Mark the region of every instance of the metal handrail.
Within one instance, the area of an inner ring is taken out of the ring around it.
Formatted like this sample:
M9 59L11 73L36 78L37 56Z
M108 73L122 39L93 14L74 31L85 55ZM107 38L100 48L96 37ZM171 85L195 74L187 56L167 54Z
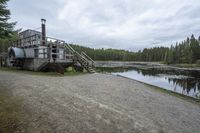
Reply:
M95 62L84 52L81 52L81 54L76 51L68 44L66 44L66 47L73 53L77 56L80 57L77 59L81 58L82 59L86 62L89 62L87 63L92 62L92 66L94 66Z
M65 44L65 41L51 37L46 37L46 41L48 42L52 42L47 40L48 39L54 40L54 42L62 42L60 43Z
M71 48L68 44L64 44L64 47L69 50L70 53L73 54L75 53L75 50Z
M23 38L19 39L15 41L13 41L13 43L14 45L12 46L23 46L23 44L30 43L30 44L35 41L40 41L40 44L42 44L43 40L41 39L41 35L37 34L36 34ZM52 41L48 41L48 39L53 40L53 42L60 42L61 44L65 44L65 41L58 39L50 37L46 37L44 41L46 42L50 42Z
M81 59L85 60L87 63L88 61L89 60L82 55L77 52L74 53L79 56L80 58L81 56Z
M21 39L16 40L12 42L13 44L13 46L22 46L22 44L29 43L39 40L41 40L38 34L34 34L36 35L29 36Z
M74 53L75 52L77 52L70 46L71 45L66 43L66 45L69 49L70 50Z
M90 61L94 64L95 64L94 60L90 57L84 52L80 52L88 59L90 60L88 61Z
M72 52L76 58L77 61L82 65L83 65L83 67L89 71L92 71L88 68L91 66L94 67L95 66L94 63L95 63L86 53L82 52L81 53L81 54L73 49L70 45L66 43L66 45L64 45L66 49L67 48L70 52ZM89 63L92 62L92 64Z

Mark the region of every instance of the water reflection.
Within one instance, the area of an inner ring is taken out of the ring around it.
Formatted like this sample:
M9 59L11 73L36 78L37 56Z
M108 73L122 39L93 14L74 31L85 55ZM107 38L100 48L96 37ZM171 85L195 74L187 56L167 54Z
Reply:
M196 72L192 71L184 71L168 70L151 68L149 69L143 69L137 68L131 67L133 68L98 68L98 71L101 72L107 72L115 74L124 76L130 78L147 83L153 85L164 88L170 90L186 95L191 96L196 98L200 98L200 78L200 74Z
M200 80L198 79L186 77L184 78L168 78L168 82L173 84L175 87L174 86L174 91L178 92L177 91L177 86L183 87L182 88L182 94L183 94L189 95L190 93L190 92L195 94L197 95L199 91L200 93Z

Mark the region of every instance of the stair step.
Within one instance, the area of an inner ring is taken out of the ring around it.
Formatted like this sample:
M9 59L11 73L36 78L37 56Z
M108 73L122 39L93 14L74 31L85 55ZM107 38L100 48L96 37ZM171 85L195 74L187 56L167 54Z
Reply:
M92 69L93 70L88 70L88 72L93 73L97 72L96 71Z
M80 54L73 49L70 45L66 45L65 48L71 52L72 54L73 52L73 56L76 57L75 60L76 61L78 61L81 65L81 66L87 70L87 71L91 73L95 73L95 71L91 65L90 64L92 60L93 59L88 59L87 55L86 54L84 55Z

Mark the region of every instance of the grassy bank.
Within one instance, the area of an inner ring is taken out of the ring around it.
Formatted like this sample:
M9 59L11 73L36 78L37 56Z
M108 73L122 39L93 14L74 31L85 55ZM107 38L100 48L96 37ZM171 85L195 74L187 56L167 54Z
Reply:
M178 67L182 67L191 68L200 67L200 64L174 64L174 66Z
M116 76L122 77L127 79L136 81L146 85L150 87L147 88L153 89L161 93L163 93L171 95L185 100L189 101L193 103L199 104L200 106L200 99L198 99L185 95L179 93L169 90L159 87L145 83L137 80L126 77L119 75Z
M195 103L200 104L200 99L198 99L185 95L179 93L169 90L159 87L151 85L144 83L145 84L151 86L151 88L152 88L157 91L162 93L166 93L170 95L175 96L188 101Z
M191 68L200 67L200 64L196 63L197 64L190 64L186 63L176 64L168 64L164 62L160 62L160 64L163 64L173 66L187 68Z
M65 71L64 75L61 74L56 72L45 72L31 71L24 70L12 68L0 67L0 71L7 71L19 73L34 75L48 76L73 76L85 74L88 72L79 72L72 70L66 70L66 73Z

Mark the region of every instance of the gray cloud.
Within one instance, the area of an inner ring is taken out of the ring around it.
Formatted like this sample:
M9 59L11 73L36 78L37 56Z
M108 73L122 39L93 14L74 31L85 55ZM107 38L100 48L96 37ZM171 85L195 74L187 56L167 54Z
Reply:
M11 21L18 21L17 28L36 28L40 26L40 18L44 17L47 19L48 35L62 39L70 43L72 42L86 46L98 48L117 48L131 50L143 49L144 47L161 46L168 46L177 41L184 39L194 33L196 36L200 34L200 13L199 15L200 7L200 0L166 0L150 0L152 1L140 0L136 1L130 0L68 0L54 0L50 1L46 0L41 1L21 0L19 1L10 1L8 5L11 10L12 16Z

